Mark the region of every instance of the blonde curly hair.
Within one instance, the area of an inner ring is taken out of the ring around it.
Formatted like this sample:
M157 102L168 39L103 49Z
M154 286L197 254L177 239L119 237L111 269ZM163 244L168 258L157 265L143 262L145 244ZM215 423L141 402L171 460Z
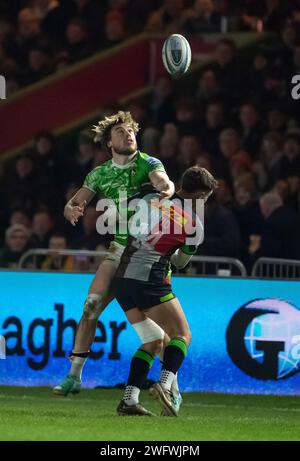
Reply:
M99 121L97 125L94 125L92 131L94 131L96 134L94 138L94 142L100 142L105 148L107 143L110 138L110 131L112 127L116 125L122 123L126 123L133 129L135 136L139 130L139 124L133 120L130 112L119 111L115 114L104 118L103 120Z

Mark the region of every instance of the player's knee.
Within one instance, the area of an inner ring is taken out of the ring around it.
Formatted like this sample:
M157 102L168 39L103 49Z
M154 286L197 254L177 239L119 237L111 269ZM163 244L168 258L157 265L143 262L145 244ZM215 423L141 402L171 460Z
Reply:
M157 339L159 340L154 341L153 348L154 348L154 352L152 352L156 355L160 354L161 350L162 352L163 344L163 340L161 339Z
M187 346L189 346L191 342L192 338L192 335L190 330L189 329L185 329L181 331L174 331L173 335L172 333L172 338L178 338L183 339Z
M154 355L156 355L160 354L161 351L163 346L163 340L161 339L157 339L157 340L144 344L141 347L142 349L147 351Z
M99 317L103 309L103 296L98 294L89 294L86 300L85 299L83 315L85 319L90 320L97 320Z
M188 347L190 344L192 339L192 335L190 330L188 330L185 335L185 338L184 338L187 345Z

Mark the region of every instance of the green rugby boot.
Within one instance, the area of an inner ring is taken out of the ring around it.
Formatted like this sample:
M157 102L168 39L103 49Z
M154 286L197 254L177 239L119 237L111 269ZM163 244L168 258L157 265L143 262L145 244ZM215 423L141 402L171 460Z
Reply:
M172 392L171 390L171 397L172 405L178 415L180 408L183 402L183 399L180 393L178 392ZM170 416L169 412L167 412L164 408L161 413L161 416Z
M166 416L177 417L178 415L173 403L171 396L172 395L170 391L163 388L160 382L156 382L149 390L150 395L156 399L160 404L162 408L165 417Z
M73 375L67 375L60 385L58 385L53 388L53 394L55 395L66 396L70 393L73 394L77 394L80 392L81 386L81 380L77 377Z

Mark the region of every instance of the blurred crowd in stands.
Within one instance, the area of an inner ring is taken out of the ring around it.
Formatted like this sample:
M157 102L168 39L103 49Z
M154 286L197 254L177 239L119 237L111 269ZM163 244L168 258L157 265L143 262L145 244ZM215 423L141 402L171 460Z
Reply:
M229 32L251 30L261 30L278 31L283 27L287 20L295 22L300 21L300 1L295 0L215 0L40 0L0 0L0 74L5 75L7 80L7 90L9 94L26 85L34 83L43 78L108 47L118 44L129 37L145 31L149 32L180 33L188 34L218 32Z
M218 32L223 18L228 18L229 31L256 30L260 20L264 28L275 33L270 39L266 38L248 60L239 56L234 41L227 38L219 40L212 62L200 71L196 85L185 87L180 94L174 92L175 82L166 76L159 78L148 98L133 101L125 108L142 127L137 137L140 150L161 159L171 179L179 186L182 172L191 165L198 164L210 170L219 181L219 189L207 204L205 219L205 239L199 250L200 255L235 257L241 260L249 271L258 257L265 256L300 260L300 103L291 98L291 77L300 72L300 1L287 2L278 0L253 1L205 0L186 2L182 0L149 1L129 0L71 0L51 1L41 0L6 2L0 0L0 10L5 12L0 21L0 73L8 72L17 87L33 82L102 48L107 47L143 30L195 33ZM58 139L48 131L37 133L33 148L17 157L11 167L7 168L0 162L0 267L14 267L22 254L29 248L105 250L111 240L111 236L100 236L96 230L97 213L93 202L76 228L63 219L63 208L66 202L82 184L87 172L109 158L109 154L95 143L89 126L79 133L76 142ZM55 253L39 263L43 269L79 270L88 268L85 258L59 258ZM121 106L105 108L103 115L116 112ZM138 13L140 21L133 21Z

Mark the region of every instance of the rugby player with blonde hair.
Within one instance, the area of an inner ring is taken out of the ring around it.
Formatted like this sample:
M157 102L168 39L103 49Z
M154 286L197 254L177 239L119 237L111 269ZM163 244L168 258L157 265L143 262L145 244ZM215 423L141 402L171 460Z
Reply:
M160 194L161 198L170 198L174 193L174 184L170 181L161 161L138 150L136 137L139 127L129 112L120 111L100 121L94 128L96 135L93 141L98 142L111 153L112 158L92 170L86 177L83 185L69 201L66 205L64 211L65 218L74 226L83 215L86 207L96 194L101 194L106 198L112 200L118 209L120 191L126 192L129 197L137 193L144 184L151 183ZM74 347L70 355L71 365L70 372L61 383L52 390L55 395L66 395L70 393L76 393L80 392L82 368L87 359L91 345L94 339L98 319L103 310L114 297L111 291L110 286L115 274L128 239L127 225L125 233L118 228L108 250L108 254L100 265L90 286L84 305L83 313L76 334ZM176 380L174 380L175 389L178 389Z

